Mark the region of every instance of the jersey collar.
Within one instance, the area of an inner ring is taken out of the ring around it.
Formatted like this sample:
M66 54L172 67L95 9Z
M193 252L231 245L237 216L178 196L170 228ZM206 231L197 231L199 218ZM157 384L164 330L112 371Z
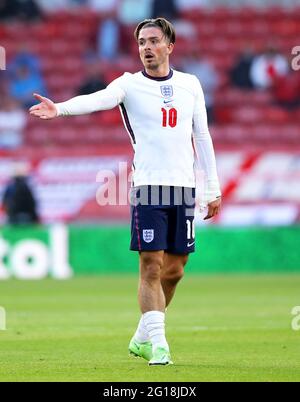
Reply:
M169 74L167 76L163 77L155 77L151 76L144 70L143 69L142 73L146 78L157 81L161 81L170 80L168 79L172 78L173 74L173 70L171 69L170 68Z

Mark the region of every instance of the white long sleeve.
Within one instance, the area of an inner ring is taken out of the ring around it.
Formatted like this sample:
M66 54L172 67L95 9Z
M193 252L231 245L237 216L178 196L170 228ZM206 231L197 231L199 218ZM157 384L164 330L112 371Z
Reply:
M143 72L139 72L134 74L126 73L112 82L105 90L88 95L77 97L65 102L57 104L58 115L63 116L84 114L109 109L119 105L125 127L129 135L134 148L134 170L133 181L135 186L146 185L157 185L191 187L196 186L194 166L195 158L194 147L205 172L206 181L205 200L211 201L220 195L220 191L215 158L212 142L207 125L207 119L203 91L198 80L195 76L171 70L168 76L162 80L153 79ZM193 130L194 149L191 140L191 134ZM180 154L180 159L173 156Z
M198 160L205 173L206 189L205 188L206 193L207 203L221 195L220 187L218 178L215 155L211 136L208 127L207 120L207 116L203 92L198 80L197 79L198 89L198 94L193 117L193 136L195 149Z
M115 85L109 85L106 89L87 95L78 96L71 99L65 102L55 104L57 111L57 116L79 115L91 113L96 111L105 110L111 109L118 105L124 100L125 94L122 89Z

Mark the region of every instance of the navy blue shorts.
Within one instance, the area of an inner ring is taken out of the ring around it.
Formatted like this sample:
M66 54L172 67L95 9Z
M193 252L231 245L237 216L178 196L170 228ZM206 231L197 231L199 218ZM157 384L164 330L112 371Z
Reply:
M187 254L195 251L195 236L194 221L195 199L195 188L176 187L168 186L140 186L131 188L131 242L130 249L136 251L157 251L162 250L174 254Z

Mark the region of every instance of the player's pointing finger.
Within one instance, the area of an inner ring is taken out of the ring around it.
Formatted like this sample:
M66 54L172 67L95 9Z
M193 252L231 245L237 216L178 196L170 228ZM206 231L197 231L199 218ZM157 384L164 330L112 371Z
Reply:
M41 102L46 101L44 100L47 99L42 96L36 93L34 93L33 96L38 100Z

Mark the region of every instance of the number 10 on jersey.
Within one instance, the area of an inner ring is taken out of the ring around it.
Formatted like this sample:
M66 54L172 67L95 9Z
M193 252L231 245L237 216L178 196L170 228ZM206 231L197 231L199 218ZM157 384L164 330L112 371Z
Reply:
M163 115L162 122L162 126L165 127L169 126L172 128L174 128L177 124L177 110L174 108L169 109L161 108L162 113Z

